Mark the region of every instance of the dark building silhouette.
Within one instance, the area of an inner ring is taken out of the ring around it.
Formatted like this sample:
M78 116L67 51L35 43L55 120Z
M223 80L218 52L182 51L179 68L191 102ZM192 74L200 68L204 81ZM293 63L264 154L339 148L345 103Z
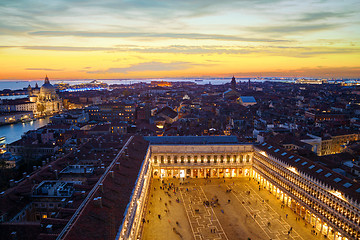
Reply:
M236 81L234 76L233 75L231 82L231 88L232 90L236 90Z

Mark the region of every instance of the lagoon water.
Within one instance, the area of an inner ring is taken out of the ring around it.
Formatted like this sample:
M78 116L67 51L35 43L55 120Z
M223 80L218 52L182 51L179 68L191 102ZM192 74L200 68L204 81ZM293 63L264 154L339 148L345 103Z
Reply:
M24 133L28 131L37 129L44 126L50 122L49 117L47 117L42 119L38 119L35 121L28 122L24 123L17 123L6 125L0 126L0 137L5 136L6 138L6 142L4 143L8 144L13 142L19 140Z

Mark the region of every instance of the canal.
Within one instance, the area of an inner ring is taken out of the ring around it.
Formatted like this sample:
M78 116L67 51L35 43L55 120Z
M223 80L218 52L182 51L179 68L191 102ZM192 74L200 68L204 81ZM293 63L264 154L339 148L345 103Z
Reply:
M13 142L19 140L24 133L30 130L34 130L44 126L50 122L49 118L51 117L47 117L42 119L38 119L35 121L28 122L24 123L20 122L12 124L0 126L0 137L4 136L7 138L6 139L5 143L8 144Z

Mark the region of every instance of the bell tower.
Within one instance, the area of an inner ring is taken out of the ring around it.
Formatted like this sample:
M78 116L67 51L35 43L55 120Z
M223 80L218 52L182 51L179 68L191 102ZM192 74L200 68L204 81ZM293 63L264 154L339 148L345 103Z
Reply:
M235 91L236 89L236 81L234 76L233 75L231 82L231 89Z

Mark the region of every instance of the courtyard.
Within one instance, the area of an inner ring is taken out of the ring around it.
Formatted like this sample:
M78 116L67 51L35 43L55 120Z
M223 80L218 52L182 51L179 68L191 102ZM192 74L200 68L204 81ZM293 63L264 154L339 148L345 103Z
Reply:
M150 188L149 198L143 223L142 239L156 240L167 239L193 239L197 240L208 239L236 239L243 240L296 239L300 240L317 239L325 239L308 224L267 190L259 188L258 181L244 177L243 178L195 179L153 179Z

